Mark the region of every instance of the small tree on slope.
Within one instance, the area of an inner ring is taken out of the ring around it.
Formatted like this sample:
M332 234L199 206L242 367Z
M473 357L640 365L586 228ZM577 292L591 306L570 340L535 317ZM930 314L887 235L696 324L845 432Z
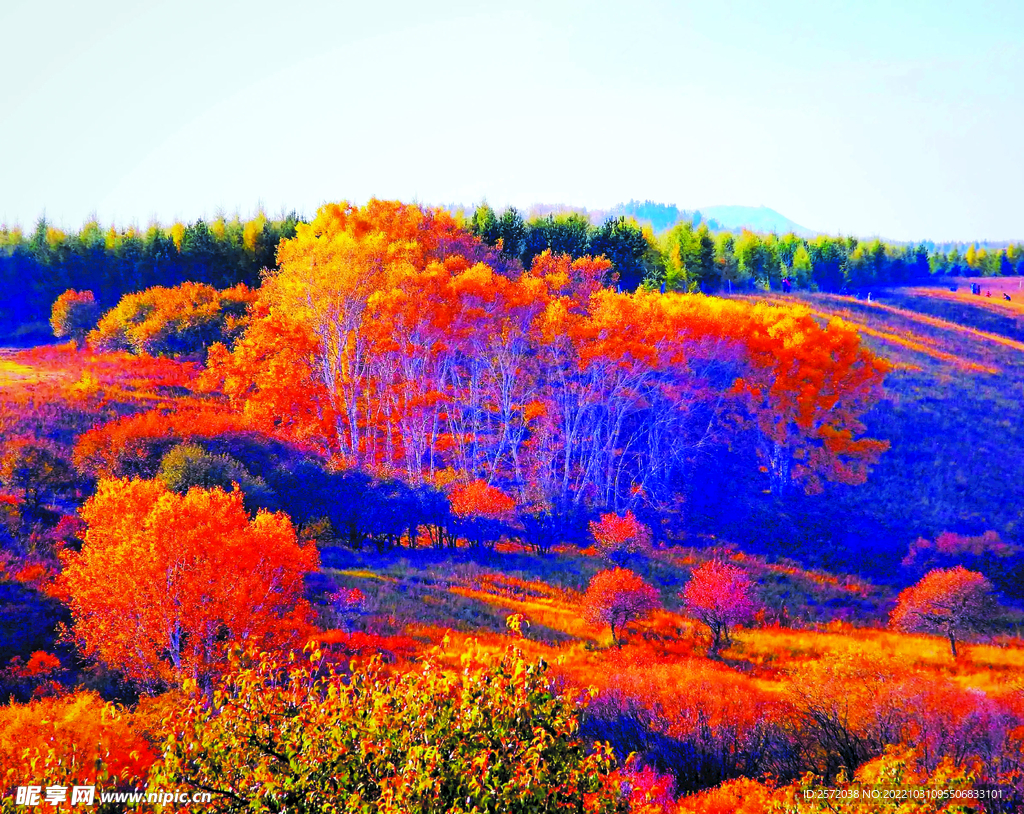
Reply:
M959 566L949 569L933 569L917 583L901 592L890 618L890 624L893 628L907 632L922 632L943 635L948 638L953 656L957 656L957 640L962 640L965 634L982 631L989 628L998 612L998 606L992 595L992 585L982 574Z

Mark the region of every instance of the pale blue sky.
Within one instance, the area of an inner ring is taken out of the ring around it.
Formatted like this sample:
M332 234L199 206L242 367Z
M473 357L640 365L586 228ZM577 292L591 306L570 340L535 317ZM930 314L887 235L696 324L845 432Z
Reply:
M89 3L0 0L0 65L5 87L0 109L0 221L30 226L40 214L75 229L94 212L103 223L164 221L285 207L311 214L322 201L392 197L431 203L490 201L496 207L544 202L600 207L636 197L692 208L716 204L764 204L813 229L902 239L1024 239L1024 2L859 1L851 2L526 2L263 2L93 0Z

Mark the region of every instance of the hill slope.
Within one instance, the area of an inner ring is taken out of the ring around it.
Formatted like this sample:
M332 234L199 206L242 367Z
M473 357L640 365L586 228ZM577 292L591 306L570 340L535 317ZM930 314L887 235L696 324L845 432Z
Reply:
M872 349L895 363L886 381L887 398L865 417L869 435L892 443L863 486L834 488L823 496L793 498L780 507L754 501L719 529L742 544L763 545L839 571L847 569L880 577L895 570L917 537L933 540L944 531L973 536L992 530L1011 546L1024 543L1024 424L1020 419L1020 401L1024 388L1024 334L1017 303L967 295L959 297L943 287L889 289L870 301L830 294L767 295L768 301L800 301L822 320L838 316L854 324ZM1020 597L1024 592L1024 567L1007 559L1003 589Z
M784 234L792 232L802 237L812 237L819 233L798 224L774 210L764 206L758 207L724 205L704 207L696 211L710 224L716 223L718 229L736 231L745 228L755 232Z

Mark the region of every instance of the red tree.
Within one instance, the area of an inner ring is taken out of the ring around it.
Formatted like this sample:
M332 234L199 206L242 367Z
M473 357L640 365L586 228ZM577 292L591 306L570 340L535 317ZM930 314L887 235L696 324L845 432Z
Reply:
M629 569L616 568L599 572L593 577L583 598L583 615L586 620L595 624L609 624L615 644L620 647L622 641L616 634L616 628L621 632L631 621L644 618L661 605L657 590Z
M712 560L694 571L690 581L681 595L687 610L707 626L712 636L712 651L717 651L723 642L727 644L731 642L730 628L739 623L749 620L754 615L755 605L751 596L752 584L746 573L736 566Z
M633 553L647 551L651 546L651 533L648 527L636 519L632 512L628 511L622 516L612 513L602 515L599 521L590 521L589 528L598 548L605 553L624 551Z
M495 542L501 535L505 527L514 519L515 503L513 499L499 489L479 479L454 486L448 494L452 513L456 520L455 527L475 547L485 547L489 543Z
M992 584L981 574L958 566L951 569L934 569L914 585L902 591L897 600L897 605L890 617L890 625L898 630L941 634L948 638L953 656L957 656L957 638L962 639L965 633L981 631L989 627L998 608L991 594Z

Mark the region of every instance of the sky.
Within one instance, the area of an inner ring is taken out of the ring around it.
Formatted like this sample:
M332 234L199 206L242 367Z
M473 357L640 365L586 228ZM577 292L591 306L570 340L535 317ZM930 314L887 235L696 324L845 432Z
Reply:
M94 0L90 3L0 0L0 71L6 81L0 108L0 223L31 227L41 215L68 230L91 219L123 225L293 210L309 216L324 202L382 197L437 204L488 202L496 208L544 203L603 208L633 198L693 208L721 204L768 206L812 230L900 240L1003 240L1024 238L1024 2L905 0L701 2L643 0L497 3L474 0L273 3L262 0Z

